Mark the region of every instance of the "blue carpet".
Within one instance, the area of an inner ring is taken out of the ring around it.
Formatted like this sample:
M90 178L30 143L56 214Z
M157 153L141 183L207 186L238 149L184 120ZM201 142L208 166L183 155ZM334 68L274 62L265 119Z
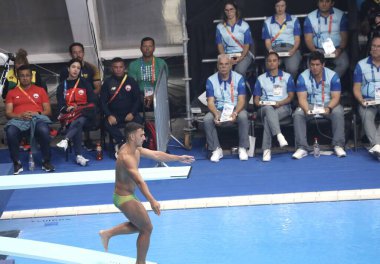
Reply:
M218 163L212 163L206 159L206 153L201 142L190 151L174 147L169 148L170 153L194 155L197 160L193 165L192 171L189 180L150 181L148 184L153 195L159 200L166 200L243 195L325 191L339 190L380 188L380 163L368 154L364 149L357 152L348 151L348 158L338 158L334 156L323 156L318 159L308 156L301 160L291 160L291 153L274 154L270 163L261 162L261 157L252 158L245 162L239 161L237 156L227 156ZM32 189L28 190L15 190L6 208L8 210L18 210L40 208L105 204L112 203L113 184ZM103 161L94 161L95 153L85 153L92 159L88 167L80 167L72 161L64 161L63 153L59 153L55 149L53 155L57 171L101 170L114 168L114 160L105 156ZM140 167L153 167L156 163L142 158ZM181 166L181 163L173 162L169 166ZM144 201L142 196L138 193L139 198Z
M8 203L8 202L14 191L12 190L7 190L3 191L0 191L0 218L2 214ZM5 173L0 175L7 175L13 172L13 165L10 163L0 163L0 172Z

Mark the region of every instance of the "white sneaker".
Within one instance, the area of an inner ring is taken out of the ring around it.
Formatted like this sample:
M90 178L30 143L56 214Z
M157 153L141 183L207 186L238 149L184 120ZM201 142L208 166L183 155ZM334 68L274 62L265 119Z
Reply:
M380 145L378 144L374 145L369 151L369 153L373 154L377 154L380 155Z
M241 161L245 161L248 160L248 155L246 149L243 147L239 147L239 151L238 149L239 154L239 158Z
M338 158L339 157L346 157L346 155L347 155L345 151L342 147L338 146L335 146L334 149L334 151Z
M277 134L277 139L281 148L289 145L288 144L288 143L282 133L278 133L280 134Z
M85 158L81 155L77 155L76 158L76 163L82 166L86 166L89 161L90 160Z
M68 140L66 139L64 139L62 140L58 143L56 145L57 147L62 148L63 148L65 152L68 146Z
M219 162L219 161L223 156L223 152L221 148L219 146L217 149L212 152L212 157L211 155L210 161L215 162Z
M301 148L298 148L294 154L293 153L292 158L297 159L301 159L309 154L308 153L306 150L305 150Z
M269 149L265 149L263 152L263 156L262 160L265 162L267 162L271 161L271 150Z

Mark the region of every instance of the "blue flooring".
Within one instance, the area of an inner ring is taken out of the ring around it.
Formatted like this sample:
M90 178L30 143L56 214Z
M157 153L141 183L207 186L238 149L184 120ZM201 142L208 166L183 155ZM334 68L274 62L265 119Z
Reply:
M300 263L315 264L334 264L338 263L351 264L366 264L379 263L380 255L380 200L369 201L339 202L239 207L164 211L160 217L150 214L154 227L148 259L163 264L176 264L180 263L197 264L226 264L235 263L250 264L254 263L267 264L296 264ZM63 244L98 250L103 250L98 235L98 230L113 226L126 220L121 213L113 214L14 220L1 220L1 229L22 229L20 237L23 238ZM122 236L111 238L109 252L134 257L136 256L136 235ZM23 258L15 258L18 264L48 263Z
M368 154L366 150L362 149L357 152L349 151L347 158L338 158L334 155L330 156L322 156L318 159L308 156L300 160L291 160L291 153L273 154L271 162L265 163L261 161L261 156L252 158L244 162L239 161L237 156L227 156L218 163L212 163L206 159L206 154L201 147L196 147L189 151L177 148L170 148L170 153L195 155L196 159L189 179L185 180L150 181L148 185L153 195L159 200L168 200L211 197L245 195L324 191L380 188L380 162ZM107 204L112 203L113 184L95 185L15 190L6 208L8 210L19 210L41 208L72 206ZM113 169L115 161L105 156L105 160L99 161L91 160L90 165L86 167L80 167L72 161L67 162L63 160L55 159L54 163L58 172L66 171ZM156 162L142 158L141 167L153 167ZM182 166L177 162L168 164L172 166ZM146 200L138 193L139 199ZM95 155L94 152L87 155Z

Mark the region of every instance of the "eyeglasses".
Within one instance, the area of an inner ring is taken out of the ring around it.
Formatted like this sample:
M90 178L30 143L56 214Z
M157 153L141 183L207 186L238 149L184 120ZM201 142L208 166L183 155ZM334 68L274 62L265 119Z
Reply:
M371 48L374 49L380 49L380 45L371 45Z
M231 8L229 9L224 9L224 10L226 13L230 12L235 11L235 8Z

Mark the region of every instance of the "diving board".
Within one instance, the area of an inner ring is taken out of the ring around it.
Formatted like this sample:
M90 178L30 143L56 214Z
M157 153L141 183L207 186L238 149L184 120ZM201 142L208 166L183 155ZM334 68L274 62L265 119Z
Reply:
M136 259L119 255L82 248L64 245L38 241L16 238L0 237L0 254L48 261L52 261L58 263L81 263L85 264L89 263L94 264L136 264ZM147 261L147 264L158 264L156 263Z
M54 173L29 174L19 175L11 175L0 176L0 190L25 189L31 188L52 187L62 186L83 185L92 184L113 183L115 180L115 170L101 170L97 171L86 171L76 172ZM179 167L170 167L142 168L139 171L145 181L177 179L184 179L188 178L191 170L191 166L181 166Z

